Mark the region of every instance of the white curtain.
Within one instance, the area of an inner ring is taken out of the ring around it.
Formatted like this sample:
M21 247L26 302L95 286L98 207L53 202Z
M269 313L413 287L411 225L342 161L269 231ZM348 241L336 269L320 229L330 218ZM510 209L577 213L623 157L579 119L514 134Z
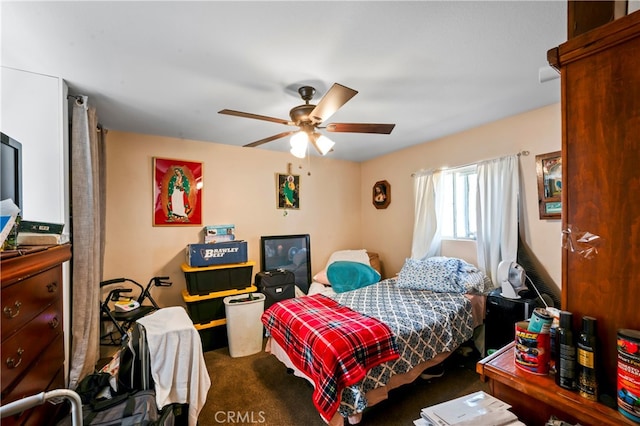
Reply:
M104 132L100 130L95 109L88 106L88 97L80 96L73 102L70 156L71 160L72 243L73 250L71 318L71 354L69 380L69 387L74 390L79 381L87 374L93 372L100 355L99 340L99 310L100 292L99 283L102 277L104 244L105 190L105 177Z
M441 249L441 231L440 227L442 211L442 206L441 173L438 171L424 171L422 172L417 172L414 177L414 224L411 257L415 259L421 259L440 255Z
M499 287L497 280L497 271L498 265L502 260L517 261L518 228L519 171L517 155L513 155L479 163L477 167L478 180L477 201L477 251L478 265L492 280L495 287Z

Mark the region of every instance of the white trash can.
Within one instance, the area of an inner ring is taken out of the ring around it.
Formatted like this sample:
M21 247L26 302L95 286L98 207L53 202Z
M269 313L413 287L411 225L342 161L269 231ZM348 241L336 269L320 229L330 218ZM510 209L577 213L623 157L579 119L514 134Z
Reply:
M251 293L224 297L223 301L225 309L229 351L231 357L241 357L257 353L262 350L263 335L263 325L261 321L261 317L264 310L265 295L261 293Z

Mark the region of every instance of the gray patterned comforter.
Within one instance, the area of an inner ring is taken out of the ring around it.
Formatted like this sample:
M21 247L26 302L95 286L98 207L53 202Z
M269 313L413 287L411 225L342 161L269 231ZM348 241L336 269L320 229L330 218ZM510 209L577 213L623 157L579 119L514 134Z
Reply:
M366 315L376 318L388 325L396 336L400 358L394 361L388 362L371 369L362 382L343 390L339 413L345 417L362 412L367 405L365 393L373 389L385 385L392 375L405 373L420 363L428 360L440 353L454 350L473 336L473 323L471 303L463 294L433 292L396 288L394 279L388 279L370 286L332 296L338 302Z

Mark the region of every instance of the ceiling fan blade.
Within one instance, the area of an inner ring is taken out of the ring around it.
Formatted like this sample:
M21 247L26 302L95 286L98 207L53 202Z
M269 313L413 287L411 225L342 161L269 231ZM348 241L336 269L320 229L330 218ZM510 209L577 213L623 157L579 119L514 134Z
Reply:
M287 120L272 117L261 115L243 112L232 110L224 109L218 112L219 114L223 114L241 117L273 122L282 124L287 125L293 125L295 124Z
M283 132L254 142L244 145L244 147L255 147L271 141L285 137L294 133L296 133L296 131L289 131L287 132Z
M363 133L390 134L394 128L396 124L352 123L331 123L326 126L326 130L330 132L340 132Z
M323 97L308 116L316 123L320 123L326 120L348 101L359 92L345 86L335 83Z

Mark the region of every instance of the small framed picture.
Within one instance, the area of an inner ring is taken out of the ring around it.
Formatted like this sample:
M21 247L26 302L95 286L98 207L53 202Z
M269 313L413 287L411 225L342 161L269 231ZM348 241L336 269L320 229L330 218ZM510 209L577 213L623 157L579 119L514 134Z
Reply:
M153 226L177 226L202 225L202 199L203 177L203 163L181 160L157 158L153 157L154 202Z
M372 189L372 202L374 206L378 209L386 209L390 203L391 199L391 186L386 180L382 180L375 183Z
M562 162L561 151L538 155L536 155L536 164L540 219L560 219L562 208L561 198L562 192Z
M277 209L300 209L300 175L284 174L276 173L277 187Z

